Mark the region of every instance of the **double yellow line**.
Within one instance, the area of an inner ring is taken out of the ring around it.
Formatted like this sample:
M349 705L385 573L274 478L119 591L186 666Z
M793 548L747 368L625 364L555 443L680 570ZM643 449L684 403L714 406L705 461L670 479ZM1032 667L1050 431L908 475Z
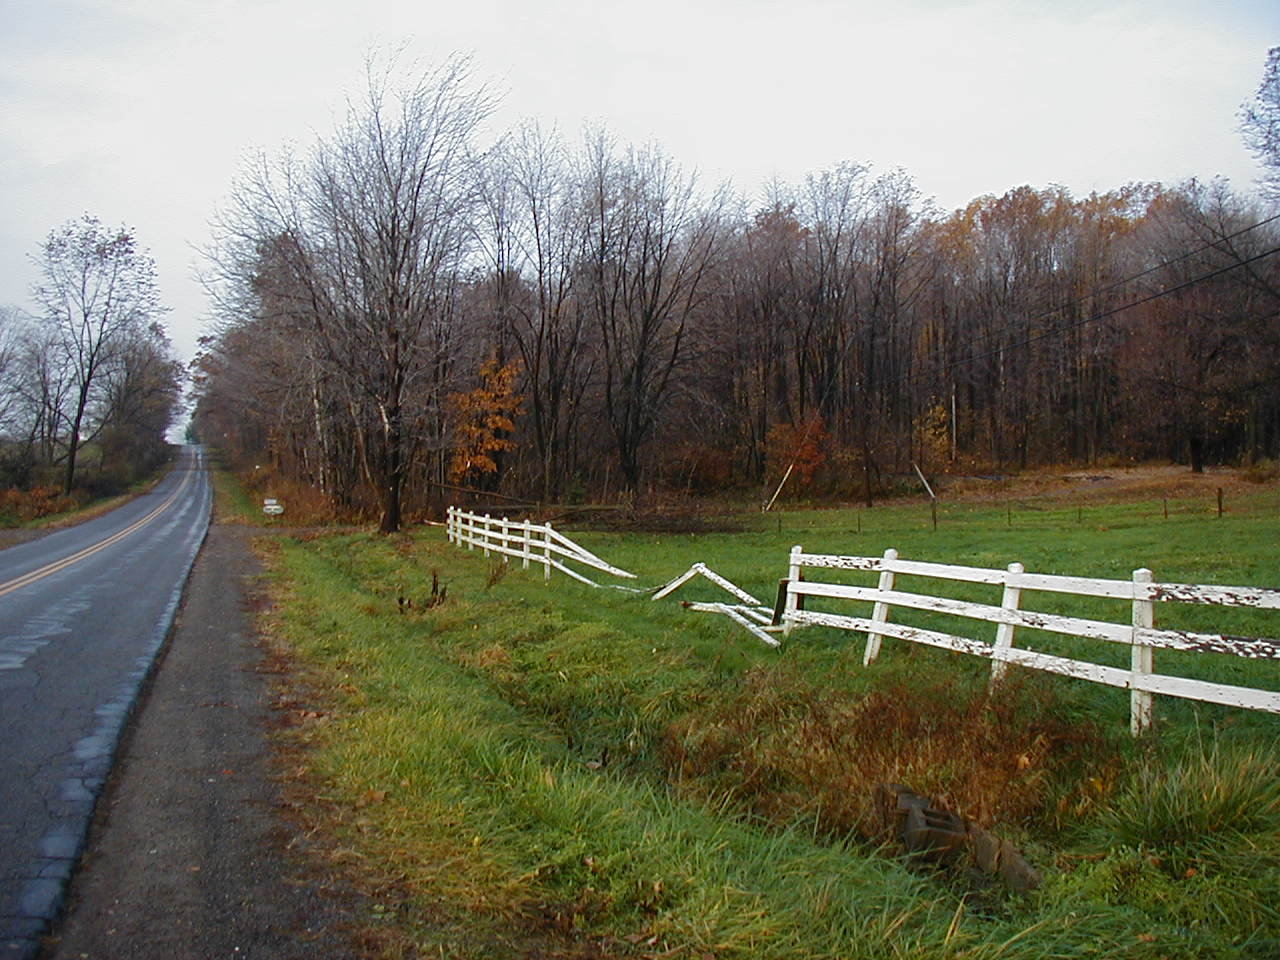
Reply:
M83 549L76 553L0 585L0 597L22 588L69 567L107 548L147 525L171 506L190 482L193 471L186 471L184 478L175 491L162 503L146 515L128 526L97 543Z

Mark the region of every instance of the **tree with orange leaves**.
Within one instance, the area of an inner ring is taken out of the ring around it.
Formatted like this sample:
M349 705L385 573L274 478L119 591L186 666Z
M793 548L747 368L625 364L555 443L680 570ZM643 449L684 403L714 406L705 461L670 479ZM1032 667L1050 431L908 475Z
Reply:
M496 456L516 447L510 436L515 430L515 419L523 413L523 398L515 391L520 368L517 362L501 364L493 354L479 369L480 385L470 391L450 394L447 403L453 430L454 442L449 464L449 478L456 484L472 477L496 474L499 468Z

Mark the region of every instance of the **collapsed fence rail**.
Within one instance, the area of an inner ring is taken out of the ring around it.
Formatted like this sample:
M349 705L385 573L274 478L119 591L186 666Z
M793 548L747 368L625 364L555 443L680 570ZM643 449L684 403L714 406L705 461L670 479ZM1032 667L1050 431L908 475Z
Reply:
M1280 661L1280 640L1154 628L1156 603L1175 602L1280 610L1280 590L1250 587L1218 586L1155 582L1151 570L1138 569L1129 581L1029 573L1017 562L1002 570L904 560L891 548L881 557L806 554L799 545L791 550L788 578L781 583L774 619L788 634L795 626L820 625L865 633L864 665L875 661L885 636L992 659L992 684L1000 682L1008 663L1131 690L1131 730L1136 736L1151 725L1154 695L1159 694L1280 714L1280 693L1155 673L1153 652L1158 648ZM1016 647L1015 634L1019 627L1079 638L1121 644L1130 647L1129 670ZM1022 607L1023 590L1128 601L1132 607L1129 624L1029 610ZM893 607L949 615L989 623L996 628L992 642L892 622L889 615ZM989 585L1003 589L1000 605L984 604L899 589L898 575ZM806 580L806 568L859 571L879 574L875 587ZM806 599L863 601L872 604L871 618L805 610Z
M739 603L686 602L687 609L725 615L769 645L776 647L780 643L770 632L771 610L753 596L701 563L696 563L684 574L656 588L641 589L611 584L601 585L565 565L558 557L585 565L619 577L635 579L635 575L612 565L552 528L551 523L537 524L471 513L456 507L448 507L446 526L450 543L472 549L479 546L487 557L491 550L508 557L519 557L526 570L532 562L543 565L545 578L550 580L551 570L557 570L580 582L595 587L606 586L638 594L651 593L653 601L665 598L695 577L701 575L734 596Z
M487 557L491 551L510 557L519 557L525 570L533 563L543 565L545 579L550 579L553 569L579 581L592 586L602 586L566 565L565 561L575 562L620 578L635 579L636 575L610 564L554 529L549 521L543 524L475 514L450 506L447 512L447 531L450 542L468 549L481 548Z
M732 595L737 602L685 602L686 609L723 614L772 647L780 644L774 633L790 634L798 626L822 626L865 633L864 666L874 662L886 637L991 659L992 686L998 684L1011 664L1130 690L1130 728L1136 736L1151 726L1156 694L1280 714L1280 692L1155 673L1156 648L1280 661L1280 639L1155 628L1156 605L1171 602L1280 611L1280 589L1156 582L1151 570L1137 569L1129 580L1028 573L1020 563L1010 563L1004 570L901 559L893 548L880 557L810 554L794 546L772 611L749 593L700 562L666 583L651 589L599 584L568 566L570 562L634 581L635 575L610 564L546 524L473 514L450 506L447 525L450 543L521 559L524 567L540 563L548 580L553 569L592 587L608 586L661 600L700 576ZM1131 655L1128 669L1016 646L1018 628L1127 646ZM1124 601L1130 605L1126 623L1027 609L1023 592L1040 592ZM895 622L890 617L895 608L956 617L995 627L991 641ZM903 589L898 577L987 585L1002 590L999 605ZM878 575L874 586L807 580L806 569L844 570ZM809 601L853 601L871 604L871 617L805 609Z

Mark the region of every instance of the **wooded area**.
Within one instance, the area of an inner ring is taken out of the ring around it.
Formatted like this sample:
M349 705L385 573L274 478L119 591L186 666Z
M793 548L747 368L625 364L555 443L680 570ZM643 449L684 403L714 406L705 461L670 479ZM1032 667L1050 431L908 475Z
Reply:
M379 513L383 530L396 530L406 511L441 507L438 483L460 483L541 500L645 494L651 490L766 492L793 466L795 490L869 499L916 463L925 471L988 472L1052 463L1167 458L1194 468L1280 457L1280 219L1223 181L1134 185L1080 198L1059 187L1019 187L946 214L922 197L909 174L850 162L771 189L757 205L726 187L710 190L657 146L630 147L595 129L575 143L530 123L482 153L476 143L493 101L458 59L402 89L371 69L368 91L336 131L304 153L262 159L244 174L219 222L209 283L219 298L223 321L198 358L197 434L239 462L261 465L315 487L342 509Z
M165 312L158 299L154 263L128 228L107 226L87 214L52 230L34 259L41 273L32 295L43 311L33 316L12 308L0 312L0 490L82 492L90 496L114 494L155 469L169 453L164 435L180 406L185 371L175 358L161 320Z

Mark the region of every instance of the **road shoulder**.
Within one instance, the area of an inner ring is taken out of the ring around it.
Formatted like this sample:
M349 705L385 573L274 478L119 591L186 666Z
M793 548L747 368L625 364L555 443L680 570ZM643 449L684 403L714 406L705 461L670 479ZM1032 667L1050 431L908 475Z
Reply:
M135 960L244 956L299 958L355 956L344 932L350 905L306 866L302 839L283 819L268 739L268 680L246 606L246 586L255 569L244 531L215 524L198 558L173 635L138 709L97 812L86 853L71 885L67 912L40 954L49 960L126 957Z

